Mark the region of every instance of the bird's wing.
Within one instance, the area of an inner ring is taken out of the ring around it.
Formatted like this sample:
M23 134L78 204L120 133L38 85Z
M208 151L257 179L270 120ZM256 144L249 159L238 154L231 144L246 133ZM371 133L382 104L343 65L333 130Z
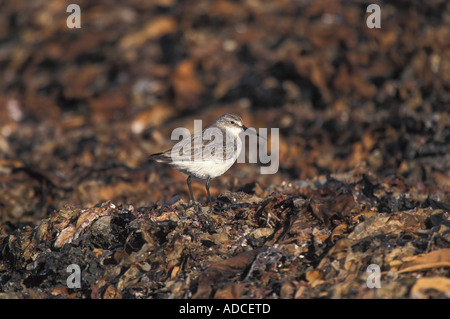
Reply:
M193 161L222 160L228 160L234 157L237 151L238 147L236 138L231 138L224 135L222 145L220 145L216 142L213 134L210 139L207 138L211 135L205 133L206 129L201 132L198 132L192 135L188 138L182 140L176 144L173 148L161 153L154 154L149 158L152 160L163 163L167 163ZM215 157L217 156L222 153L223 157Z
M188 138L182 139L181 141L174 145L174 147L162 153L161 153L160 157L164 158L167 163L175 162L179 162L192 161L195 159L201 159L202 153L202 142L203 144L202 135L202 131L192 135Z
M214 141L214 139L205 141L205 145L203 151L203 156L205 160L222 161L226 161L235 158L238 149L238 145L237 138L233 136L227 136L226 134L222 138L222 143L219 141Z

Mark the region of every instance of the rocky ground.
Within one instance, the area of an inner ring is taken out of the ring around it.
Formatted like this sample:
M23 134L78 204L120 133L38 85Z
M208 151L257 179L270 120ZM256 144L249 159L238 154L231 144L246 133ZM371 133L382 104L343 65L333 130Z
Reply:
M46 1L0 3L0 164L0 298L450 298L450 3L441 0L381 2L381 28L367 28L367 3L350 1L147 1L77 1L81 9L81 29L67 28L67 2ZM210 184L214 210L209 213L203 181L193 181L194 195L203 206L189 207L186 176L167 166L146 161L149 155L172 147L171 132L179 126L192 130L195 118L209 126L221 113L239 113L249 128L279 128L279 140L268 134L279 152L279 170L274 174L261 174L262 163L238 163ZM81 271L80 286L76 285L74 265Z

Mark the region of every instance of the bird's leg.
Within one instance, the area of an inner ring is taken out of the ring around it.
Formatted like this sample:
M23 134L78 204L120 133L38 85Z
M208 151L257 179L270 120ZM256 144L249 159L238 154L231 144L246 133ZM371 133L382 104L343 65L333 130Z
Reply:
M208 196L209 205L210 207L210 211L212 211L212 205L210 193L210 177L208 177L206 183L206 188Z
M191 184L191 176L189 175L187 179L187 184L189 189L190 197L191 198L193 205L195 202L192 189Z
M204 215L205 220L203 221L202 222L203 227L205 227L210 234L215 231L216 225L215 220L210 217L209 217L206 215ZM209 213L212 213L213 211L210 193L210 177L208 177L206 183L206 188L208 196L209 206Z
M196 209L200 209L201 205L195 201L191 185L191 175L189 175L187 179L187 182L189 190L190 196L192 203L187 206L187 208L189 208L195 206Z

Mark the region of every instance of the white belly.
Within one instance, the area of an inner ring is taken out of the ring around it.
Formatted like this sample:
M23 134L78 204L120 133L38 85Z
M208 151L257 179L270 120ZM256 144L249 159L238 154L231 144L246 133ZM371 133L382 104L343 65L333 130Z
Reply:
M185 162L173 163L172 166L184 173L200 179L214 178L223 174L233 165L236 159L225 161L219 163L212 161L199 161Z
M174 161L170 164L180 171L184 173L200 179L214 178L223 174L236 162L237 158L241 151L242 147L242 143L238 137L237 142L237 148L234 153L230 153L228 159L225 160L221 158L211 159L203 159L184 161Z

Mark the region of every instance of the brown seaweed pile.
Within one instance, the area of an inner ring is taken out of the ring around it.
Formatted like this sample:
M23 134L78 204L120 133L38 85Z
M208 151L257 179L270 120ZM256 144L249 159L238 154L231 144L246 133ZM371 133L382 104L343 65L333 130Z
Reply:
M445 0L381 2L381 28L368 28L366 3L350 1L201 1L77 1L81 9L81 29L67 27L66 3L58 0L2 2L0 13L0 273L0 298L446 298L450 297L450 6ZM279 171L275 174L260 174L261 163L236 163L227 173L211 182L214 212L208 212L203 182L193 182L194 195L204 206L189 206L186 176L166 166L147 162L148 155L173 147L171 132L179 126L193 130L194 119L202 119L204 128L222 113L239 113L249 128L279 128ZM79 286L71 286L74 276L72 264L80 267Z

